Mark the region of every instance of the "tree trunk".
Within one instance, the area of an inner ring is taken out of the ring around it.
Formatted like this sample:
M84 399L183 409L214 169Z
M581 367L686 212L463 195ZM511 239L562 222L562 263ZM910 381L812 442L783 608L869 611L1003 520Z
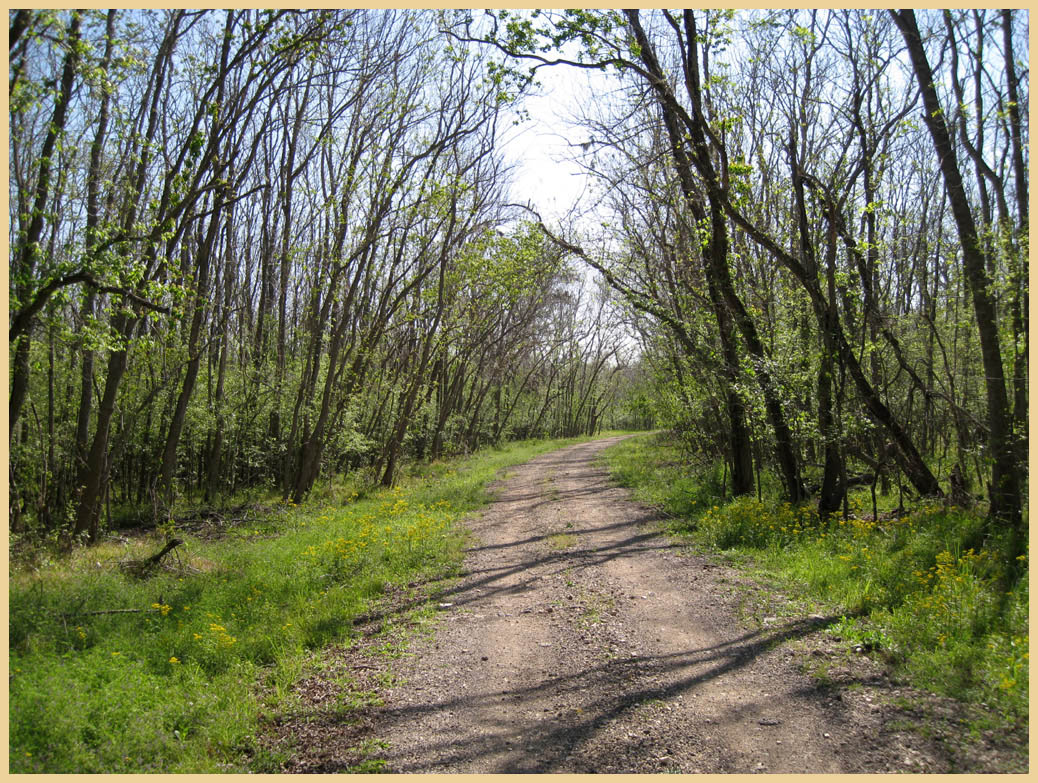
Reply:
M172 482L177 460L177 450L185 422L188 405L194 390L201 358L198 342L206 312L209 293L209 275L210 261L221 221L222 197L217 194L206 237L197 251L198 270L193 314L187 346L188 360L185 375L168 430L160 468L158 490L164 495L167 506L172 506Z
M1021 482L998 334L998 319L976 226L958 166L955 151L934 84L934 75L927 60L913 11L890 11L905 41L923 98L925 122L932 138L960 240L965 276L970 287L981 348L988 409L987 413L992 463L991 496L991 517L1007 528L1010 535L1010 556L1013 561L1025 550L1026 538L1022 517Z
M116 405L117 392L127 365L127 349L112 352L108 363L104 395L99 405L95 433L91 446L77 482L79 489L78 505L73 532L74 537L86 535L93 541L97 537L103 500L106 493L109 465L109 441L110 429ZM120 317L117 327L118 333L130 339L136 325L136 320Z
M1024 161L1018 76L1016 70L1012 33L1012 10L1002 10L1002 19L1008 99L1008 110L1018 222L1017 235L1021 241L1014 247L1011 310L1015 344L1013 374L1014 397L1013 412L1013 424L1018 446L1018 464L1025 464L1027 459L1028 427L1028 361L1029 349L1027 264L1029 237L1028 171Z
M765 406L776 437L776 451L786 493L791 502L799 502L805 495L799 472L799 462L793 450L792 435L766 364L767 357L752 319L735 291L728 265L728 240L723 201L716 187L717 175L707 146L704 109L699 91L698 42L693 16L689 10L685 12L686 36L684 58L686 90L693 106L693 125L687 134L682 132L681 122L674 109L675 100L651 45L640 24L637 11L628 12L628 18L640 47L640 57L652 76L671 146L684 200L698 221L707 215L697 204L692 172L693 165L704 182L710 210L711 238L706 249L708 285L716 286L721 298L714 304L723 343L732 325L731 317L755 363L755 372L765 400ZM751 446L741 401L733 407L733 392L728 392L729 415L741 415L744 421L732 423L733 475L733 493L737 495L753 492L752 457ZM734 383L738 373L738 358L733 349L723 345L729 382ZM720 313L719 308L728 310L732 316Z
M29 305L40 242L44 226L44 217L51 191L52 160L61 135L63 134L80 54L81 14L77 11L72 14L59 89L45 139L39 154L40 167L29 224L15 252L11 270L16 278L15 286L19 297L19 307L24 308ZM29 322L25 322L22 328L9 333L9 342L21 339L18 344L12 369L12 391L9 403L9 437L15 430L28 389L29 357L30 347ZM14 324L20 323L16 317Z

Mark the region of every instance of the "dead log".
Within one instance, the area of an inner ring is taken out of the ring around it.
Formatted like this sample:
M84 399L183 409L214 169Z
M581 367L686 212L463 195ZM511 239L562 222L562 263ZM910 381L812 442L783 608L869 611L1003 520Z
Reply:
M142 560L132 560L124 562L120 564L123 569L129 573L139 578L145 578L157 567L165 556L183 544L182 540L174 538L167 542L163 548L158 552L151 556Z

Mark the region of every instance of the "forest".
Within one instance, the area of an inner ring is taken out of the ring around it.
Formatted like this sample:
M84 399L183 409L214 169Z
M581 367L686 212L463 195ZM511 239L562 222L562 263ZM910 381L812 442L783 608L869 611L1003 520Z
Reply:
M322 472L367 468L391 486L399 459L433 457L511 438L595 432L605 421L674 426L700 458L726 462L734 495L752 492L755 468L775 475L792 502L816 496L823 514L840 510L850 480L903 484L917 496L983 497L1020 555L1027 438L1027 295L1026 14L975 12L916 17L875 14L637 15L496 16L491 27L460 17L366 12L18 12L10 17L10 528L93 538L124 508L166 511L185 493L212 499L248 486L268 485L300 503ZM495 144L506 108L516 105L546 62L606 70L615 84L585 119L590 139L586 165L606 220L578 238L509 204L506 166ZM613 296L574 269L579 260L599 270ZM617 325L637 330L637 356Z
M129 508L167 514L179 497L217 498L251 486L273 487L299 504L321 475L364 467L389 487L400 461L468 451L502 439L595 432L606 422L675 428L698 459L726 463L732 495L751 492L763 472L776 478L790 502L816 497L821 514L840 510L852 482L971 502L982 497L1017 557L1026 539L1020 508L1026 491L1028 309L1027 14L980 11L896 15L782 12L672 16L614 12L470 17L429 12L165 11L21 12L10 17L9 529L92 539ZM512 204L497 136L545 66L605 71L610 90L585 111L584 167L595 187L599 222L546 227L535 210Z
M368 468L390 487L401 458L434 458L502 440L595 432L612 413L621 379L636 372L614 325L619 314L602 292L584 281L535 227L507 209L505 166L495 145L503 111L520 98L503 93L486 52L450 48L412 13L124 12L67 13L21 12L11 16L10 269L10 523L12 532L35 531L93 540L132 508L161 518L186 494L209 503L249 487L271 487L300 503L322 473Z
M408 469L516 441L595 435L605 430L667 431L686 474L712 476L716 504L743 498L807 509L812 521L896 518L924 505L966 510L976 521L955 552L986 551L1003 596L1028 579L1029 14L1022 10L472 11L93 9L9 12L9 529L12 551L75 552L130 527L174 531L177 522L262 500L301 507L337 481L391 491ZM577 106L559 106L587 187L581 204L562 219L516 188L506 139L529 119L524 106L546 72L593 73L596 92Z

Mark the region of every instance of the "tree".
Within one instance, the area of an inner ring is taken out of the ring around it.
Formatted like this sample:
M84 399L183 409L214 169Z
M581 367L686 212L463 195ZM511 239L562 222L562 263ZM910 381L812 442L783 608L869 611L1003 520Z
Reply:
M991 500L991 517L1007 528L1011 537L1010 553L1013 558L1022 553L1026 545L1026 536L1023 527L1020 470L1017 458L1019 451L1015 443L999 339L998 316L987 270L985 255L963 180L944 111L937 94L934 74L929 64L914 13L910 11L890 12L904 39L923 100L923 119L930 134L940 163L941 174L960 240L963 267L970 289L982 355L987 395L987 418L992 459Z

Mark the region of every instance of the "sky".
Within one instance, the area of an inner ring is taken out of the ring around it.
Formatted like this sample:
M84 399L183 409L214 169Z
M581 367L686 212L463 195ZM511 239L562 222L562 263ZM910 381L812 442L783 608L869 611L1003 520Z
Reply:
M585 189L585 175L576 161L582 151L579 144L587 140L588 132L570 122L582 102L586 101L603 78L601 74L565 66L539 68L537 79L543 87L525 100L524 107L531 117L508 131L502 149L507 159L515 164L512 191L513 200L520 203L531 202L549 225L558 225L574 204L580 201Z
M512 180L511 198L514 203L529 203L539 212L548 228L581 243L583 233L600 219L595 194L587 191L587 177L578 162L583 152L580 144L588 140L590 134L573 121L581 106L611 88L610 76L601 72L560 65L538 69L537 80L543 87L525 99L523 107L529 114L529 119L510 129L501 148L504 155L515 167ZM626 323L614 325L613 339L620 338L625 361L631 361L638 353L639 340ZM574 259L573 269L582 281L575 286L589 292L593 290L600 275L589 266ZM587 299L585 317L593 317L594 303Z

